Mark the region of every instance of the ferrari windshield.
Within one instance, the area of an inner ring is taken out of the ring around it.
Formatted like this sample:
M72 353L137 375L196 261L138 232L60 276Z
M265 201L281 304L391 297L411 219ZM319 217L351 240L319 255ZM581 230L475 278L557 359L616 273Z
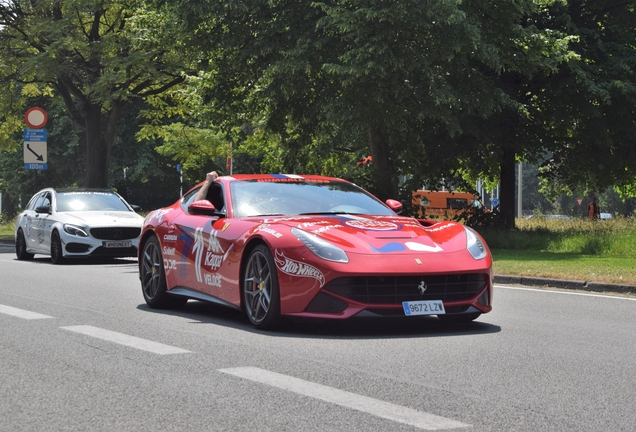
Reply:
M232 204L235 217L244 217L266 215L290 215L335 213L389 215L396 215L393 211L362 189L348 182L336 181L306 181L302 180L289 182L246 180L231 182L231 188Z
M119 196L113 193L88 191L61 192L57 194L57 198L56 207L58 212L79 211L131 211L127 205L123 202Z

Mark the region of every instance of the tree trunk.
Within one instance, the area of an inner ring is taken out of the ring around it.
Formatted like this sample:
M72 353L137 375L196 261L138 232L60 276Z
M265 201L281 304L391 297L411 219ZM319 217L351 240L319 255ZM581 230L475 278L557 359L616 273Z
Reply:
M508 230L515 228L515 155L514 150L504 149L500 169L500 205L499 207L501 220L500 225L503 229Z
M110 153L116 134L116 128L120 115L120 111L117 105L113 104L113 107L106 117L106 125L103 125L103 115L100 105L91 105L86 107L85 128L87 160L86 171L85 186L93 188L104 188L108 187L108 178Z
M374 178L374 184L375 190L373 192L380 200L385 201L390 198L397 199L399 193L397 179L394 178L389 155L389 145L385 132L381 126L372 126L369 131L370 147L373 160L372 171Z

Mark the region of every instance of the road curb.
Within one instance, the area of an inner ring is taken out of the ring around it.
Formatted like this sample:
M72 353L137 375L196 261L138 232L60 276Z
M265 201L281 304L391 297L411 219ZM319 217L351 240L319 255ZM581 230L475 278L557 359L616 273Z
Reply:
M594 292L608 292L628 294L636 294L636 286L624 284L619 284L587 281L565 280L535 277L529 277L510 275L494 275L494 282L498 284L502 284L523 285L545 287L566 289L587 291Z

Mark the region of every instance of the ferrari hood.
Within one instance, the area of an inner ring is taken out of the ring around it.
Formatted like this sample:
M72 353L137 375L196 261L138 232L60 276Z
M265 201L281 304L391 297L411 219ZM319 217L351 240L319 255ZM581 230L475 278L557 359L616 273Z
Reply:
M141 227L143 222L143 217L133 212L111 211L88 211L84 212L70 212L58 213L59 220L65 223L78 224L89 226L124 226L128 227L133 226L137 226Z
M384 253L397 252L404 253L410 251L420 253L429 253L452 252L466 249L466 235L463 225L455 222L441 221L426 227L413 218L394 216L331 215L317 215L304 218L282 218L278 220L264 221L273 225L279 223L308 232L349 251L361 253Z

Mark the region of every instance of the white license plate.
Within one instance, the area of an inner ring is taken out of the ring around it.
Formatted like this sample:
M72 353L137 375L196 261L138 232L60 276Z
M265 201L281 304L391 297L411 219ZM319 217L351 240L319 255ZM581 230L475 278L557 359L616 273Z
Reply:
M445 311L443 303L441 300L432 300L428 301L416 301L404 302L402 303L404 311L406 316L423 315L436 315L445 314Z
M131 241L106 241L102 243L105 248L122 248L129 247L133 246Z

